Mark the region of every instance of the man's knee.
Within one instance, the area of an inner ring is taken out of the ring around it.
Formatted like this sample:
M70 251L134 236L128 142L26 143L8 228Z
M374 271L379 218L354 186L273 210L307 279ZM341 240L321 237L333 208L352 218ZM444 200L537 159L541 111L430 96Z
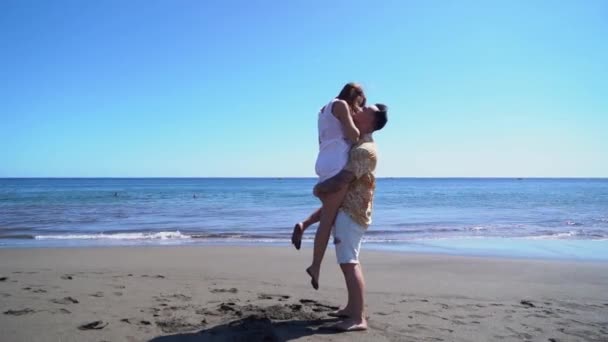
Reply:
M345 272L354 272L359 265L358 263L341 263L340 265L341 269Z

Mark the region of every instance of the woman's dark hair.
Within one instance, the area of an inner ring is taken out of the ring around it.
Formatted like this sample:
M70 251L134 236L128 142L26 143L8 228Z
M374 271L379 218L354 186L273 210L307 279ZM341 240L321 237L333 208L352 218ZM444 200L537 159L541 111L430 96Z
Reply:
M342 89L338 96L336 98L344 101L350 106L348 107L354 108L359 106L364 107L366 99L364 94L363 89L359 84L352 82L346 84ZM363 96L363 101L361 104L355 103L355 101L358 96Z

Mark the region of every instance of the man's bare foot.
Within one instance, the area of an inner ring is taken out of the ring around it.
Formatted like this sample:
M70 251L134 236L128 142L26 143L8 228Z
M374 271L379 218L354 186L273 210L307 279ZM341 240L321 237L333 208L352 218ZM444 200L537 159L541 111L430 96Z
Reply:
M332 312L328 313L328 316L332 317L341 318L347 318L356 316L356 314L352 313L352 311L350 308L346 307L345 308ZM365 314L365 318L368 319L369 319L369 315Z
M351 316L352 315L349 308L345 307L345 308L332 312L328 313L328 316L332 317L343 318L347 318Z
M368 330L367 320L363 319L356 319L348 318L341 322L332 326L331 328L338 331L345 332L360 331L364 331Z
M291 241L297 250L300 250L302 237L303 235L304 230L303 223L299 221L294 227L292 234Z
M312 265L310 267L306 269L306 271L311 278L311 283L312 287L316 290L318 290L319 286L318 282L319 270L317 269L315 270Z

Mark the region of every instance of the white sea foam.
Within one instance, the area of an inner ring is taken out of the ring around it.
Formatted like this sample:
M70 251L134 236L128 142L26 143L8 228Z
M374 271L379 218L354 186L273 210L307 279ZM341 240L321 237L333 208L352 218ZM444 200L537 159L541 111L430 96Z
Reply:
M536 236L526 237L529 239L541 240L544 239L566 239L574 237L580 235L577 231L570 231L568 232L564 232L546 235L542 235Z
M39 235L35 236L35 239L40 240L101 240L105 239L114 240L159 240L182 239L189 239L192 237L183 234L178 231L170 232L143 233L126 233L106 234L102 233L92 234L76 234L54 235Z

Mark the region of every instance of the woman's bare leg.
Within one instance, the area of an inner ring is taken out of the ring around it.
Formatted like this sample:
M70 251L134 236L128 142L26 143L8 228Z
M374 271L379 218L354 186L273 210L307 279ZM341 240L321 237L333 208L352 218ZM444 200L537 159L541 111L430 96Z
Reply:
M301 246L302 235L307 228L311 225L320 221L321 215L321 209L323 208L319 208L313 212L308 218L301 222L297 223L294 227L291 240L296 249L299 250Z
M313 260L312 265L305 270L311 277L311 283L314 289L318 289L318 282L321 265L327 246L332 227L339 209L343 201L347 191L348 187L344 187L337 192L326 194L320 198L323 204L321 210L320 223L316 233L314 243Z

